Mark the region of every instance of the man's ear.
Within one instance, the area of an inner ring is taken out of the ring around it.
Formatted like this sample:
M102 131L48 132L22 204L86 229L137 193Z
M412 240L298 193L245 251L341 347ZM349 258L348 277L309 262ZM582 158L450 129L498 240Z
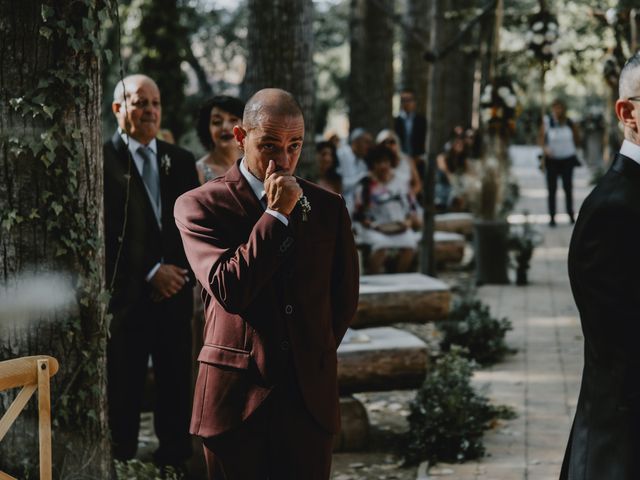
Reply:
M617 117L625 128L629 128L637 132L637 117L636 110L632 102L628 100L624 99L618 99L615 105L615 109Z
M247 135L247 132L241 127L237 125L233 127L233 133L236 140L238 144L241 148L244 148L244 141Z
M120 111L121 105L119 102L113 102L112 105L112 111L116 116L118 115Z

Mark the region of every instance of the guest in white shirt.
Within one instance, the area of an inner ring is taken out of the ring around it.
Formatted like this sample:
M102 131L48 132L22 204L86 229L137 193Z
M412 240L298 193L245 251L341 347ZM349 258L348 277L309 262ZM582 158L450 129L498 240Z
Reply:
M338 149L337 153L339 165L338 172L342 178L343 196L350 215L353 213L355 188L359 183L361 179L368 175L368 168L364 158L373 145L373 139L371 134L362 128L355 128L351 133L349 139L351 145L346 145Z

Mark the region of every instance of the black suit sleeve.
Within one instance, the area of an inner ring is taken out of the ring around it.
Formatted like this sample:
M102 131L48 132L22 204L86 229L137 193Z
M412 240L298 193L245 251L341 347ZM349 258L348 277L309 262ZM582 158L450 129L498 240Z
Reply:
M585 330L585 336L595 340L594 345L614 349L613 354L636 358L640 358L640 351L637 347L640 331L640 218L620 206L613 208L605 208L593 213L592 220L585 226L575 246L577 253L570 261L574 268L573 276L574 290Z

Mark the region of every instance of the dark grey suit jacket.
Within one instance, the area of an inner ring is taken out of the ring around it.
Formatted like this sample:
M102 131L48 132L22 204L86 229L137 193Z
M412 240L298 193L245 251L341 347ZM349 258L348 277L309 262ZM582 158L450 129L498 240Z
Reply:
M640 165L629 158L618 154L609 170L583 204L571 240L568 264L572 290L580 315L584 338L585 363L576 414L562 468L560 479L583 480L640 480L640 365Z

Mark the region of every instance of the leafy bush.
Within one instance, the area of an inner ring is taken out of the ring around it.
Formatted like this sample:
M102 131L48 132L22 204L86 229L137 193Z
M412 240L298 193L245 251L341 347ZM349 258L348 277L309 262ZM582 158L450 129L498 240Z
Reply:
M508 353L514 352L507 345L505 341L505 333L513 328L511 322L505 318L497 319L492 317L489 307L476 299L465 299L454 304L448 320L438 324L439 329L443 332L441 347L443 351L449 351L454 344L465 348L471 358L483 365L489 365L501 360Z
M513 418L514 414L510 408L492 406L486 397L476 394L470 382L473 371L473 363L463 356L463 350L454 346L450 352L438 359L435 366L428 374L410 407L409 423L410 429L408 434L405 461L409 464L415 464L425 460L434 463L438 461L459 462L480 457L485 451L482 440L483 432L492 427L495 418Z
M165 467L162 471L152 463L147 463L136 460L131 460L126 462L116 461L115 462L116 475L118 480L181 480L184 476L171 467Z

